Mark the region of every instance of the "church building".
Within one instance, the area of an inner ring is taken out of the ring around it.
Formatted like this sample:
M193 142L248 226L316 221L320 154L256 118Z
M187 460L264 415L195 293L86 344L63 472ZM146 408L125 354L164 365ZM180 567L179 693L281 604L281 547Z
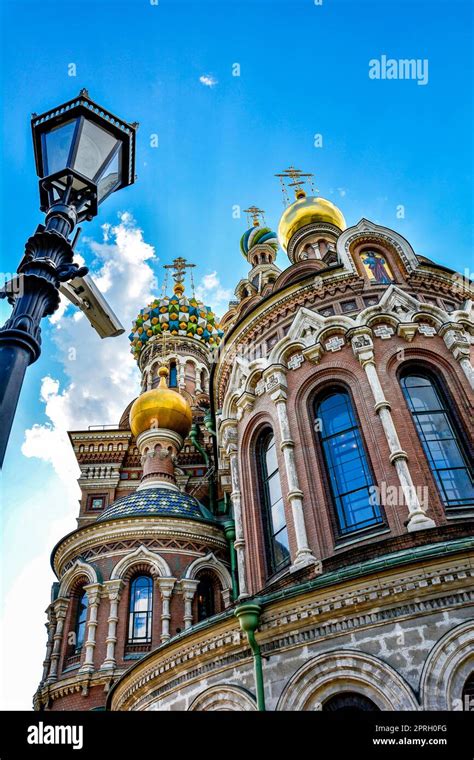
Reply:
M47 611L47 639L42 678L33 701L36 710L330 711L474 710L474 491L472 466L473 290L468 278L417 253L400 233L364 218L349 228L340 209L312 191L311 176L291 167L280 175L286 206L275 233L257 206L247 209L248 227L233 255L245 258L249 272L235 286L235 296L221 319L194 295L193 264L180 256L166 266L171 285L138 313L130 332L131 351L141 373L141 390L113 426L90 420L90 428L68 433L80 468L81 498L76 528L54 546L51 562L56 577ZM283 271L275 264L279 248L288 258Z

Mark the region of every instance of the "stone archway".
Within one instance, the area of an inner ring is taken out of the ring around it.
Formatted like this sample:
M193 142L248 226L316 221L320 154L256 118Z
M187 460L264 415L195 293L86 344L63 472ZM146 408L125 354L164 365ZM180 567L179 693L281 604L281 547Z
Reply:
M463 710L462 699L464 686L470 675L474 670L474 621L469 621L456 627L444 635L434 646L427 657L420 680L420 700L424 710Z
M303 666L295 673L283 690L276 709L280 711L304 711L321 710L325 701L346 690L360 695L372 701L379 710L419 710L417 701L409 686L395 670L376 657L351 650L336 650L318 655Z
M257 708L254 698L245 689L235 686L229 686L224 684L220 684L207 689L197 696L188 708L189 711L237 711L241 712L250 711L255 711Z

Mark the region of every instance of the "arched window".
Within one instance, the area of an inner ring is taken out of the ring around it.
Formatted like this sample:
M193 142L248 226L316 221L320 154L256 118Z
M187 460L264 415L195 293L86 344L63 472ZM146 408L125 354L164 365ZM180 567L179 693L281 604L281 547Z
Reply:
M199 622L215 614L215 585L212 578L204 576L200 578L196 593L197 597L197 618Z
M177 369L176 362L171 360L170 364L169 373L170 371L169 378L169 387L177 387Z
M82 443L79 447L79 453L83 453L84 451L84 446Z
M290 559L288 536L276 451L275 439L272 431L268 430L263 434L259 440L257 451L258 456L261 499L268 573L272 574L289 563Z
M372 527L383 522L381 511L376 496L373 479L362 440L361 434L349 393L339 388L326 394L316 405L316 428L319 435L328 478L333 498L338 530L341 536Z
M86 630L88 607L88 599L87 592L82 589L79 593L77 605L75 633L76 640L75 651L80 651L84 643Z
M98 445L98 451L101 452L104 450L104 446L102 443Z
M109 452L113 451L113 445L114 444L110 443L108 445L108 450Z
M130 590L129 621L129 633L128 640L130 644L143 644L151 642L152 610L153 599L152 590L152 580L150 576L144 575L139 575L132 580Z
M445 397L437 381L429 373L422 371L415 371L404 374L401 380L402 389L409 409L411 413L422 445L442 500L447 509L457 508L474 504L474 492L473 473L468 464L462 441L456 430L456 426Z

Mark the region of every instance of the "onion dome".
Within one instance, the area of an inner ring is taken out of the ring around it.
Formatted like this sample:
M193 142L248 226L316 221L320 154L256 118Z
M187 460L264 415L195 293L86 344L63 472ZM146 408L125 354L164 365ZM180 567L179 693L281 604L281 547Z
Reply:
M105 509L103 513L95 521L99 522L130 517L155 516L184 518L203 521L215 521L212 513L194 497L189 494L163 487L157 487L136 491L118 499Z
M168 370L165 366L159 368L160 383L157 388L142 393L132 404L129 417L131 431L136 438L143 431L159 428L170 430L179 434L182 438L186 438L191 428L192 422L192 410L187 401L176 391L168 388L166 381Z
M280 220L278 231L278 239L282 248L287 251L289 243L292 237L298 230L307 225L317 222L331 223L337 227L342 231L346 228L346 223L342 213L330 200L315 196L307 196L300 190L300 194L296 201L286 208Z
M148 306L141 310L132 325L132 331L128 337L131 343L131 351L137 361L144 346L150 341L163 334L174 336L192 337L199 340L213 348L218 346L224 334L214 313L210 308L194 297L189 298L184 295L184 287L178 282L174 287L174 294L170 297L165 296L151 302Z
M270 245L276 253L278 249L278 239L276 233L267 227L261 227L255 225L244 233L240 241L240 246L242 254L247 258L252 247L258 244L265 244Z

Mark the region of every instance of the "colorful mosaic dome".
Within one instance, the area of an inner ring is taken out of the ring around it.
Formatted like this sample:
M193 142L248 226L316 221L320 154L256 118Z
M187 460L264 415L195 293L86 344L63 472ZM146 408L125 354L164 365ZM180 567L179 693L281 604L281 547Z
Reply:
M115 501L98 517L97 522L101 522L116 519L140 516L156 516L185 518L203 521L213 521L214 517L211 512L194 497L188 494L166 488L155 487L136 491Z
M175 285L176 292L170 297L164 297L153 301L140 311L132 326L132 331L129 336L131 344L131 352L137 360L142 350L149 341L164 333L174 336L183 336L195 338L207 344L212 348L218 346L224 333L221 329L217 318L212 310L194 297L190 298L186 297L180 289Z
M278 239L276 233L267 227L254 226L246 231L242 237L240 243L240 247L243 254L247 259L249 251L252 247L258 244L269 244L276 252L278 249Z

